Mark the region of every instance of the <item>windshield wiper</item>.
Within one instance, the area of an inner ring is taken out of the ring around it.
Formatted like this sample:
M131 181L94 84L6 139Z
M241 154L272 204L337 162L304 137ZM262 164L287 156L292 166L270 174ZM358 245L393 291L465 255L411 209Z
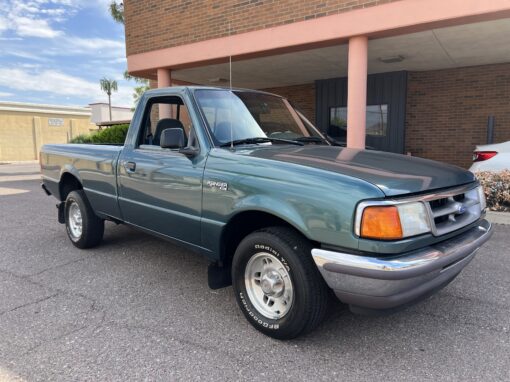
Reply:
M326 136L328 140L333 146L337 146L346 147L346 142L344 141L340 141L329 135L326 135Z
M256 144L270 142L284 143L298 145L303 146L303 143L293 140L282 139L265 137L254 137L250 138L247 138L235 140L228 142L227 142L220 144L220 147L227 147L244 144Z
M326 141L326 140L320 137L316 136L302 136L304 137L300 137L293 139L296 141L306 143L325 143Z

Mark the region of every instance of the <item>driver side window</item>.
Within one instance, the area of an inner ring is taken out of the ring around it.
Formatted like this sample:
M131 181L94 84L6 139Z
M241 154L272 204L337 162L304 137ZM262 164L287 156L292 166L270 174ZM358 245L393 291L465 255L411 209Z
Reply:
M142 124L143 128L138 140L138 147L145 149L154 149L160 147L161 136L163 131L170 128L177 128L182 129L184 136L184 146L198 147L198 143L193 128L189 110L181 98L176 96L170 96L166 97L157 97L150 100L147 106Z

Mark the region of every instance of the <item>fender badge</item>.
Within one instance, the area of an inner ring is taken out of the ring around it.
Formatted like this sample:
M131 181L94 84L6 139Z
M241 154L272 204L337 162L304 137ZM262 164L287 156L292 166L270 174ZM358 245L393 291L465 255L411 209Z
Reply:
M209 187L223 191L227 191L228 189L228 183L224 182L209 180L206 182Z

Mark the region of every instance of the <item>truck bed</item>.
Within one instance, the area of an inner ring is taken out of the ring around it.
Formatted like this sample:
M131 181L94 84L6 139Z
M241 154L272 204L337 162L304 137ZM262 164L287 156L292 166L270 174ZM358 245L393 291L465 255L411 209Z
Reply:
M58 183L63 173L67 171L74 175L80 181L87 196L93 208L98 214L112 217L121 218L117 200L117 185L116 181L117 161L123 146L119 145L68 144L56 144L54 145L44 145L41 150L40 158L43 183L51 193L61 200Z

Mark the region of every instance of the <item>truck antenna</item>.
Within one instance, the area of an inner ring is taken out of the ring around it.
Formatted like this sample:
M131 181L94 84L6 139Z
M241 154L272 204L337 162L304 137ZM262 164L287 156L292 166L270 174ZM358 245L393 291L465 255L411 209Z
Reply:
M230 110L230 147L231 151L235 150L234 149L233 136L232 114L233 98L232 100ZM230 97L233 97L232 88L232 56L230 51L229 56L229 81L230 93ZM230 21L228 25L229 30L228 34L230 38L231 32L231 26Z

